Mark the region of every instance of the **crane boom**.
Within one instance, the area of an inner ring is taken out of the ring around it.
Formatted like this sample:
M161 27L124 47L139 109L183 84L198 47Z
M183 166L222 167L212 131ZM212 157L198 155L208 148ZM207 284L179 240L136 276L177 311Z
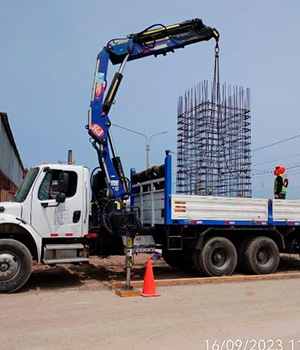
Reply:
M156 56L161 54L165 55L169 52L174 52L175 49L182 48L188 45L203 41L207 41L213 38L218 42L219 34L216 29L204 25L201 19L193 19L181 23L165 26L160 24L154 25L138 33L132 34L123 39L116 39L110 40L97 57L96 68L89 112L89 119L87 128L92 139L92 143L97 152L102 175L102 183L104 183L112 198L126 198L128 195L128 184L123 171L121 161L117 156L113 146L113 142L109 132L111 124L108 115L123 77L123 71L127 62L152 55ZM109 61L113 64L120 64L120 68L114 77L106 94L104 100L104 93L106 89L107 83L106 79Z
M160 54L166 54L173 51L178 48L183 48L188 45L203 41L207 41L213 38L218 39L219 35L218 31L214 28L208 27L204 25L201 19L195 19L168 26L157 24L150 27L139 33L128 35L127 39L113 40L108 43L107 48L110 52L110 59L113 64L122 63L125 55L129 53L128 61L152 55L156 56Z

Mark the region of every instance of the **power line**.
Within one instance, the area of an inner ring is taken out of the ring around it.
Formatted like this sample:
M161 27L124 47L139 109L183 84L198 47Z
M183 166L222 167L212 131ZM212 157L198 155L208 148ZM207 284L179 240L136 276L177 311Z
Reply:
M253 150L252 149L252 153L257 151L260 150L271 147L271 146L275 146L275 145L283 143L300 137L300 134L296 135L292 137L287 138L273 143L265 145L265 146L260 147Z
M254 170L254 173L252 173L253 178L254 177L266 175L270 175L274 173L273 172L272 170L264 169L257 169L259 170ZM289 175L299 174L297 173L292 173L295 171L299 171L299 169L294 169L300 167L300 164L296 163L294 163L289 166L286 167L286 169Z
M253 166L266 165L264 164L272 163L276 161L283 160L284 158L284 160L292 158L299 157L300 155L300 153L296 154L290 156L287 156L271 160L263 162L253 164Z
M274 170L274 167L270 168L260 169L252 169L252 172L257 173L265 172L269 172ZM287 170L290 169L297 167L299 167L300 166L299 162L295 162L297 163L285 164L285 167Z

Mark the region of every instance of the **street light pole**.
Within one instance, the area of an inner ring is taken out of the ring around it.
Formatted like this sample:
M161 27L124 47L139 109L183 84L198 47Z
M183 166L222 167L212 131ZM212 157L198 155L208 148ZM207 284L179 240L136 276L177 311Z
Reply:
M165 134L167 134L167 131L159 132L161 133L156 133L152 135L149 138L148 136L144 134L128 128L115 124L112 125L114 126L139 135L144 137L145 138L146 160L146 168L147 170L150 166L150 144L151 140L153 137Z
M151 139L155 137L155 136L164 135L162 134L167 134L167 131L162 131L164 132L156 133L152 135L147 139L146 146L146 151L147 157L146 168L148 169L150 166L150 143Z
M150 145L147 139L146 142L146 168L147 170L150 166Z

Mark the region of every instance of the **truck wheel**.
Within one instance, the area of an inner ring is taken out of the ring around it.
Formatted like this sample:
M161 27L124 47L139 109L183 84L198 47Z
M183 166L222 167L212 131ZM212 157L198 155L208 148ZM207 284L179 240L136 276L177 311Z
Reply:
M244 258L247 269L250 273L259 274L269 274L275 272L278 266L280 258L279 254L279 250L275 242L268 237L262 236L260 237L256 237L249 241L245 249Z
M245 262L245 251L246 247L251 239L251 238L248 237L241 241L237 248L238 260L238 269L242 272L248 272L248 269Z
M237 264L237 253L235 248L231 241L223 237L214 237L207 241L202 250L198 250L194 257L195 266L200 273L203 273L208 276L214 276L231 275L235 269Z
M165 261L169 266L180 269L187 269L192 268L193 264L190 257L191 255L188 251L178 250L171 250L163 249L162 254L163 257Z
M202 251L198 249L194 249L193 252L192 258L193 260L193 264L195 268L200 275L204 275L205 274L202 269L200 265L199 264L200 255Z
M15 240L11 239L0 239L0 293L9 293L14 292L21 288L27 281L30 276L32 268L32 257L30 252L26 246L19 242Z

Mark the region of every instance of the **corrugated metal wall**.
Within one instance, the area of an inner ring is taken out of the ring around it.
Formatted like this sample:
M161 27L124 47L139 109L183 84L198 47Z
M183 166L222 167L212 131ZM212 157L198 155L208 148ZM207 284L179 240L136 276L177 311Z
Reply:
M20 165L14 149L9 139L5 128L3 124L2 118L0 118L0 169L3 173L6 176L18 187L22 181L23 177L23 170Z
M6 201L10 200L23 180L24 170L23 166L20 164L20 160L18 152L15 145L6 114L0 112L0 179L0 201Z

